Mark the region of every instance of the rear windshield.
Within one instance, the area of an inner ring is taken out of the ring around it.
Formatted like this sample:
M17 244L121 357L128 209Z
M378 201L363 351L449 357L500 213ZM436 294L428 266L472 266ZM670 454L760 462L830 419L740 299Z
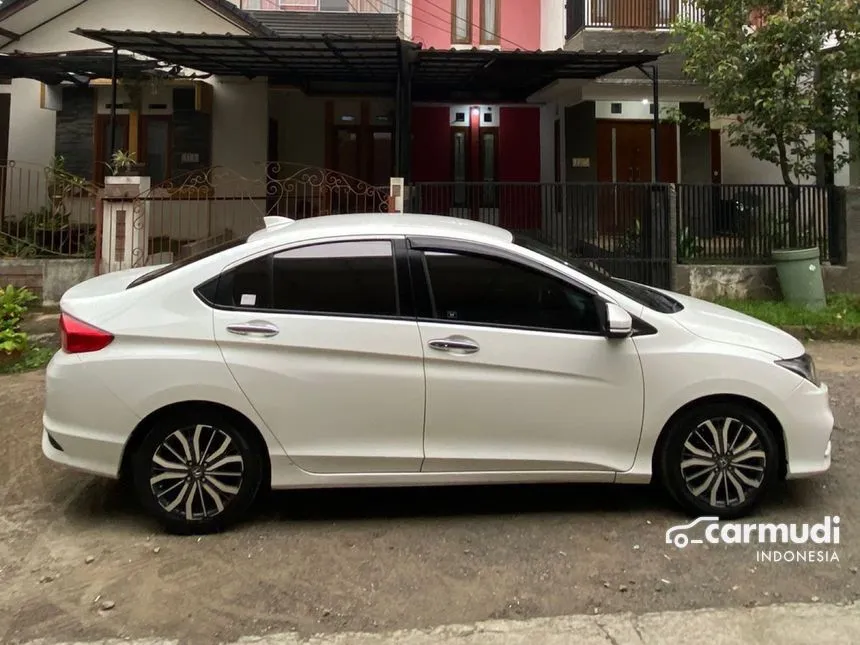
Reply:
M170 273L176 270L226 250L237 247L247 242L249 236L243 236L214 246L195 255L181 259L167 265L157 268L138 277L128 285L127 289L130 289Z

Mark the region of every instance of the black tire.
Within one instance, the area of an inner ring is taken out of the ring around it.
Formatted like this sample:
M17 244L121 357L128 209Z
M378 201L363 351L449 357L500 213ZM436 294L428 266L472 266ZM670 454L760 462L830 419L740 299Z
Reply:
M182 534L204 534L222 530L242 519L256 498L262 483L264 468L264 457L247 428L239 427L227 417L207 410L188 410L160 419L150 428L132 456L132 477L135 494L146 510L170 532ZM195 449L194 436L198 438L199 447ZM183 463L180 458L192 456Z
M691 516L716 516L723 520L745 516L759 504L778 479L782 455L773 430L756 411L745 405L727 401L704 404L684 412L671 425L658 457L660 480L674 500ZM728 446L724 446L723 433L727 419L731 421L727 427ZM707 450L717 442L723 451ZM715 436L711 429L712 425L717 431Z

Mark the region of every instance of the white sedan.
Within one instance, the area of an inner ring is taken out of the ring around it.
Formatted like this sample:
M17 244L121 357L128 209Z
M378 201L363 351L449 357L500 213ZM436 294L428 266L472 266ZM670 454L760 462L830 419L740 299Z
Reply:
M99 276L71 288L61 300L62 348L48 366L42 447L49 459L87 472L129 481L143 505L171 531L202 532L223 528L243 516L262 487L288 488L551 482L661 483L690 514L738 517L750 511L778 479L814 476L830 468L833 420L828 395L801 343L778 329L712 304L610 277L574 264L536 243L496 227L444 217L405 215L333 215L299 221L266 217L266 229L190 259Z

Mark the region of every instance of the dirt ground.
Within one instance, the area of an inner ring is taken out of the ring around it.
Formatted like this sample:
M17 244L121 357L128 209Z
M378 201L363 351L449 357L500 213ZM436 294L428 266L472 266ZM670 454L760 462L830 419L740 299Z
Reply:
M155 636L199 643L294 630L304 633L350 630L372 631L482 620L584 613L738 606L784 602L838 602L860 598L860 581L856 575L860 551L860 488L858 422L860 407L860 345L810 344L824 378L830 383L837 420L832 471L821 479L784 484L759 515L769 521L819 521L828 513L842 516L839 563L756 563L755 547L695 545L680 551L664 542L667 527L687 522L652 488L584 485L329 491L275 493L262 502L253 520L224 535L184 538L166 536L140 512L119 485L56 467L40 455L43 373L0 377L0 598L0 643L15 643L43 637L51 641Z

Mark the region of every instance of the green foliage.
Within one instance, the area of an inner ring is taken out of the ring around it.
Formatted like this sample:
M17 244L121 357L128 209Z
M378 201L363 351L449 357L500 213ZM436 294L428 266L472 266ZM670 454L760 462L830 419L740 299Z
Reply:
M64 156L60 155L56 155L45 169L47 181L47 188L49 196L53 199L67 196L76 189L81 189L87 187L87 181L83 178L73 174L66 170Z
M779 301L733 300L719 300L717 303L759 319L769 324L785 327L798 326L813 328L835 328L844 331L860 330L860 294L829 294L826 308L819 310L813 310Z
M36 295L24 288L19 288L9 285L4 289L0 289L0 353L10 354L25 351L27 347L27 334L21 330L21 322L29 304L36 300Z
M826 138L811 136L818 132L838 132L853 140L860 138L860 122L857 115L860 75L860 12L856 3L841 0L692 0L706 17L703 24L683 19L675 23L672 50L684 57L684 70L690 79L706 88L712 115L730 120L725 127L731 145L747 147L754 157L778 165L786 185L815 175L817 154L829 152ZM832 170L837 171L856 158L856 150L837 145ZM825 45L835 35L840 47L825 49ZM751 21L758 10L766 18L762 21Z
M679 260L692 259L699 255L704 250L704 246L700 242L698 238L690 233L689 229L685 227L678 235L677 250L677 255Z
M111 162L107 166L113 175L118 175L119 173L127 171L137 165L135 153L122 150L116 150L111 157Z
M53 356L56 352L58 348L43 346L33 346L28 348L18 360L12 363L5 365L0 365L0 374L11 374L24 372L43 368L48 364Z
M628 255L638 256L641 252L641 237L642 239L641 222L637 218L632 226L625 230L618 242L617 250Z

